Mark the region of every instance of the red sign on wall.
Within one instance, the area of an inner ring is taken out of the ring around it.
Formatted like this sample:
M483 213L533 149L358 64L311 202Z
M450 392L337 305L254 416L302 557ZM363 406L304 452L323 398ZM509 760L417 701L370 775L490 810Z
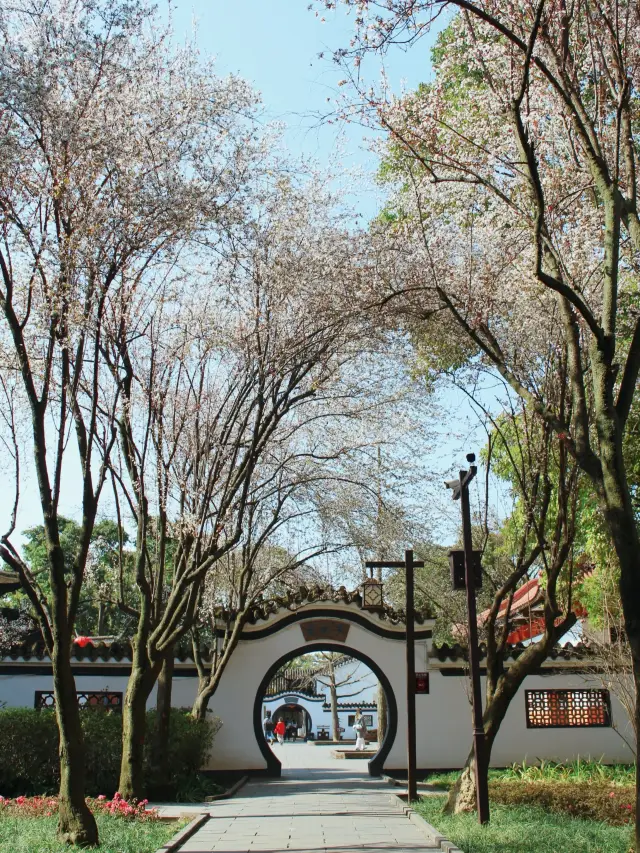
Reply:
M425 672L420 673L415 673L415 690L416 694L429 694L429 673Z

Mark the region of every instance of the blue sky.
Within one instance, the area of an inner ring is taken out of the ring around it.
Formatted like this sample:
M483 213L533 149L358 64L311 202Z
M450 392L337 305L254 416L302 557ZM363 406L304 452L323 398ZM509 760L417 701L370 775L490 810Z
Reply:
M204 54L215 55L219 73L237 73L249 81L261 93L267 119L286 123L285 141L292 155L315 158L320 165L335 165L339 155L341 167L366 169L372 177L376 165L375 156L368 151L364 128L356 125L343 126L322 124L317 117L332 109L326 98L333 99L339 90L337 84L344 75L330 57L336 48L348 46L354 30L353 18L341 4L337 10L317 15L308 9L309 0L247 0L243 3L224 0L174 0L172 16L176 40L180 41L196 31L197 42ZM395 50L385 60L385 70L396 92L404 85L411 89L431 77L430 46L435 38L429 35L415 49L405 52ZM349 198L365 216L373 216L378 211L382 196L371 181L363 180ZM376 58L367 63L365 71L369 79L378 80L381 61Z

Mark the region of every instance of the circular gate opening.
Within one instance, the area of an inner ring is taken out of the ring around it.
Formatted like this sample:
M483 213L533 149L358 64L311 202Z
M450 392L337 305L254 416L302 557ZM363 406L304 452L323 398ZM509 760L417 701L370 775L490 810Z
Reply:
M370 669L382 686L387 700L387 724L383 739L376 753L368 763L368 772L374 776L381 775L385 761L390 751L397 732L397 703L389 680L374 660L363 653L346 645L324 641L313 643L308 643L283 655L269 667L259 686L255 697L253 719L255 736L260 749L267 763L266 776L281 776L281 762L266 742L263 726L263 709L267 691L277 673L291 660L306 654L317 652L328 652L337 653L360 662ZM290 733L294 724L293 712L296 705L304 711L300 703L306 699L293 696L274 697L271 714L274 724L280 718L287 722L287 711L291 712ZM303 726L299 726L297 734L302 730L307 737L326 739L326 731L330 726L322 726L318 714L307 711L308 717L299 714ZM355 733L346 731L352 723L353 715L343 708L344 725L340 725L348 739L355 739ZM373 709L363 707L363 714L371 719ZM358 708L360 704L356 698L351 704Z

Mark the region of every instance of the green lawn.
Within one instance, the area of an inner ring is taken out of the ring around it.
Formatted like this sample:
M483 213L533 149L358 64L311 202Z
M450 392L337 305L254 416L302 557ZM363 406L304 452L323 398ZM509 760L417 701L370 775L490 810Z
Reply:
M478 825L476 814L449 816L442 813L445 797L430 796L422 799L415 808L426 820L466 853L628 853L632 850L631 839L631 829L627 826L610 826L603 823L551 814L537 807L491 805L491 823L485 827Z
M186 822L168 821L149 822L131 821L108 815L96 815L101 843L99 849L100 853L153 853L167 842ZM69 853L71 848L56 841L57 816L25 818L6 816L0 817L0 853Z

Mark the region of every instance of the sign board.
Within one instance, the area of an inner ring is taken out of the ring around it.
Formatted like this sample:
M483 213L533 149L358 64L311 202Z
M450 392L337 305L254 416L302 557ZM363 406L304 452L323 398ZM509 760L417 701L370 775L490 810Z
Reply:
M415 690L416 694L429 694L429 672L415 672Z
M329 640L345 642L349 631L350 626L349 622L330 619L316 619L303 622L300 625L305 641L314 641Z

